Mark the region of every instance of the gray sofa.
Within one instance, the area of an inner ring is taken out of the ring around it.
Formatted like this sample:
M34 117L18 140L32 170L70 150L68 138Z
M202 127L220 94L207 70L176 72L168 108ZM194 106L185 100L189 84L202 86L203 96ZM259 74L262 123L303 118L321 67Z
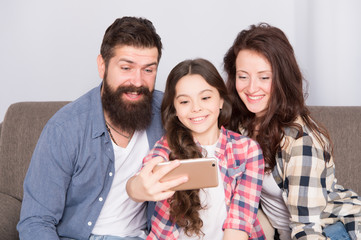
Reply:
M7 111L4 119L0 126L0 235L1 239L11 240L18 239L18 234L16 230L16 225L19 219L23 190L23 182L31 157L39 136L43 127L48 120L56 111L68 102L20 102L10 106ZM336 164L336 175L340 183L346 187L354 190L360 194L361 192L361 163L360 159L361 153L361 106L353 107L332 107L314 106L310 108L313 116L323 124L329 131L334 143L334 156Z

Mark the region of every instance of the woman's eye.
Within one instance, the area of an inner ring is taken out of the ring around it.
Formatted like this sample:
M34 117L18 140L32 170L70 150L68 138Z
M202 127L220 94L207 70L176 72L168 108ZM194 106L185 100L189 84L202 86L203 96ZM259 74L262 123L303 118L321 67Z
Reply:
M206 96L208 97L203 97L202 100L207 100L211 98L210 96Z
M267 76L266 76L265 77L261 77L262 80L267 80L271 78Z
M238 79L242 80L246 80L247 78L247 76L238 76Z
M180 104L187 104L189 102L187 101L180 101Z

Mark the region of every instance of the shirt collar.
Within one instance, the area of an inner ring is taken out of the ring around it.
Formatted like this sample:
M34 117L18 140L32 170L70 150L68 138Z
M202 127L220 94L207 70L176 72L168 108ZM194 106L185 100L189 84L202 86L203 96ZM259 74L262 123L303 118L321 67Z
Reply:
M93 106L91 116L93 120L92 123L92 129L93 129L92 133L92 137L95 138L99 137L107 131L105 126L105 122L103 109L101 99L101 92L102 82L100 85L92 90L90 94L91 104Z

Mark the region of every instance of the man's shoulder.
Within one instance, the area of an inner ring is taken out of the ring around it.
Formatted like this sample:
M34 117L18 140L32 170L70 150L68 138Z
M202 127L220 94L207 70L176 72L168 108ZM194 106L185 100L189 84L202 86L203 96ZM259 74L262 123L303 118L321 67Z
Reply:
M159 90L154 90L153 93L153 107L156 107L159 111L160 109L163 97L163 92Z
M89 115L94 113L98 107L98 104L101 108L100 96L99 87L95 87L77 99L67 104L55 113L53 117L49 121L49 123L58 124L62 124L66 122L81 118L85 118L89 117ZM97 95L99 95L99 100L97 96Z

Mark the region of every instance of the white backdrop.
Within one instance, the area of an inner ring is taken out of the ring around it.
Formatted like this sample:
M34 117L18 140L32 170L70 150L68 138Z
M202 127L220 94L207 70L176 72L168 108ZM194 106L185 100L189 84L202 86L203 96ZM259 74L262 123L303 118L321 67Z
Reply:
M158 90L163 90L168 73L178 62L188 58L203 57L214 63L221 73L223 56L232 43L238 32L251 24L267 22L280 28L286 33L295 50L302 72L309 83L307 105L361 105L359 94L361 87L359 72L361 65L361 17L359 13L361 9L361 1L357 0L272 0L184 0L180 1L158 0L134 0L130 1L118 0L97 1L93 0L63 0L59 1L45 0L0 0L0 123L10 104L21 101L45 101L74 100L100 83L96 65L96 60L105 29L118 17L127 16L144 16L153 22L164 44L164 51L159 68L156 86Z

